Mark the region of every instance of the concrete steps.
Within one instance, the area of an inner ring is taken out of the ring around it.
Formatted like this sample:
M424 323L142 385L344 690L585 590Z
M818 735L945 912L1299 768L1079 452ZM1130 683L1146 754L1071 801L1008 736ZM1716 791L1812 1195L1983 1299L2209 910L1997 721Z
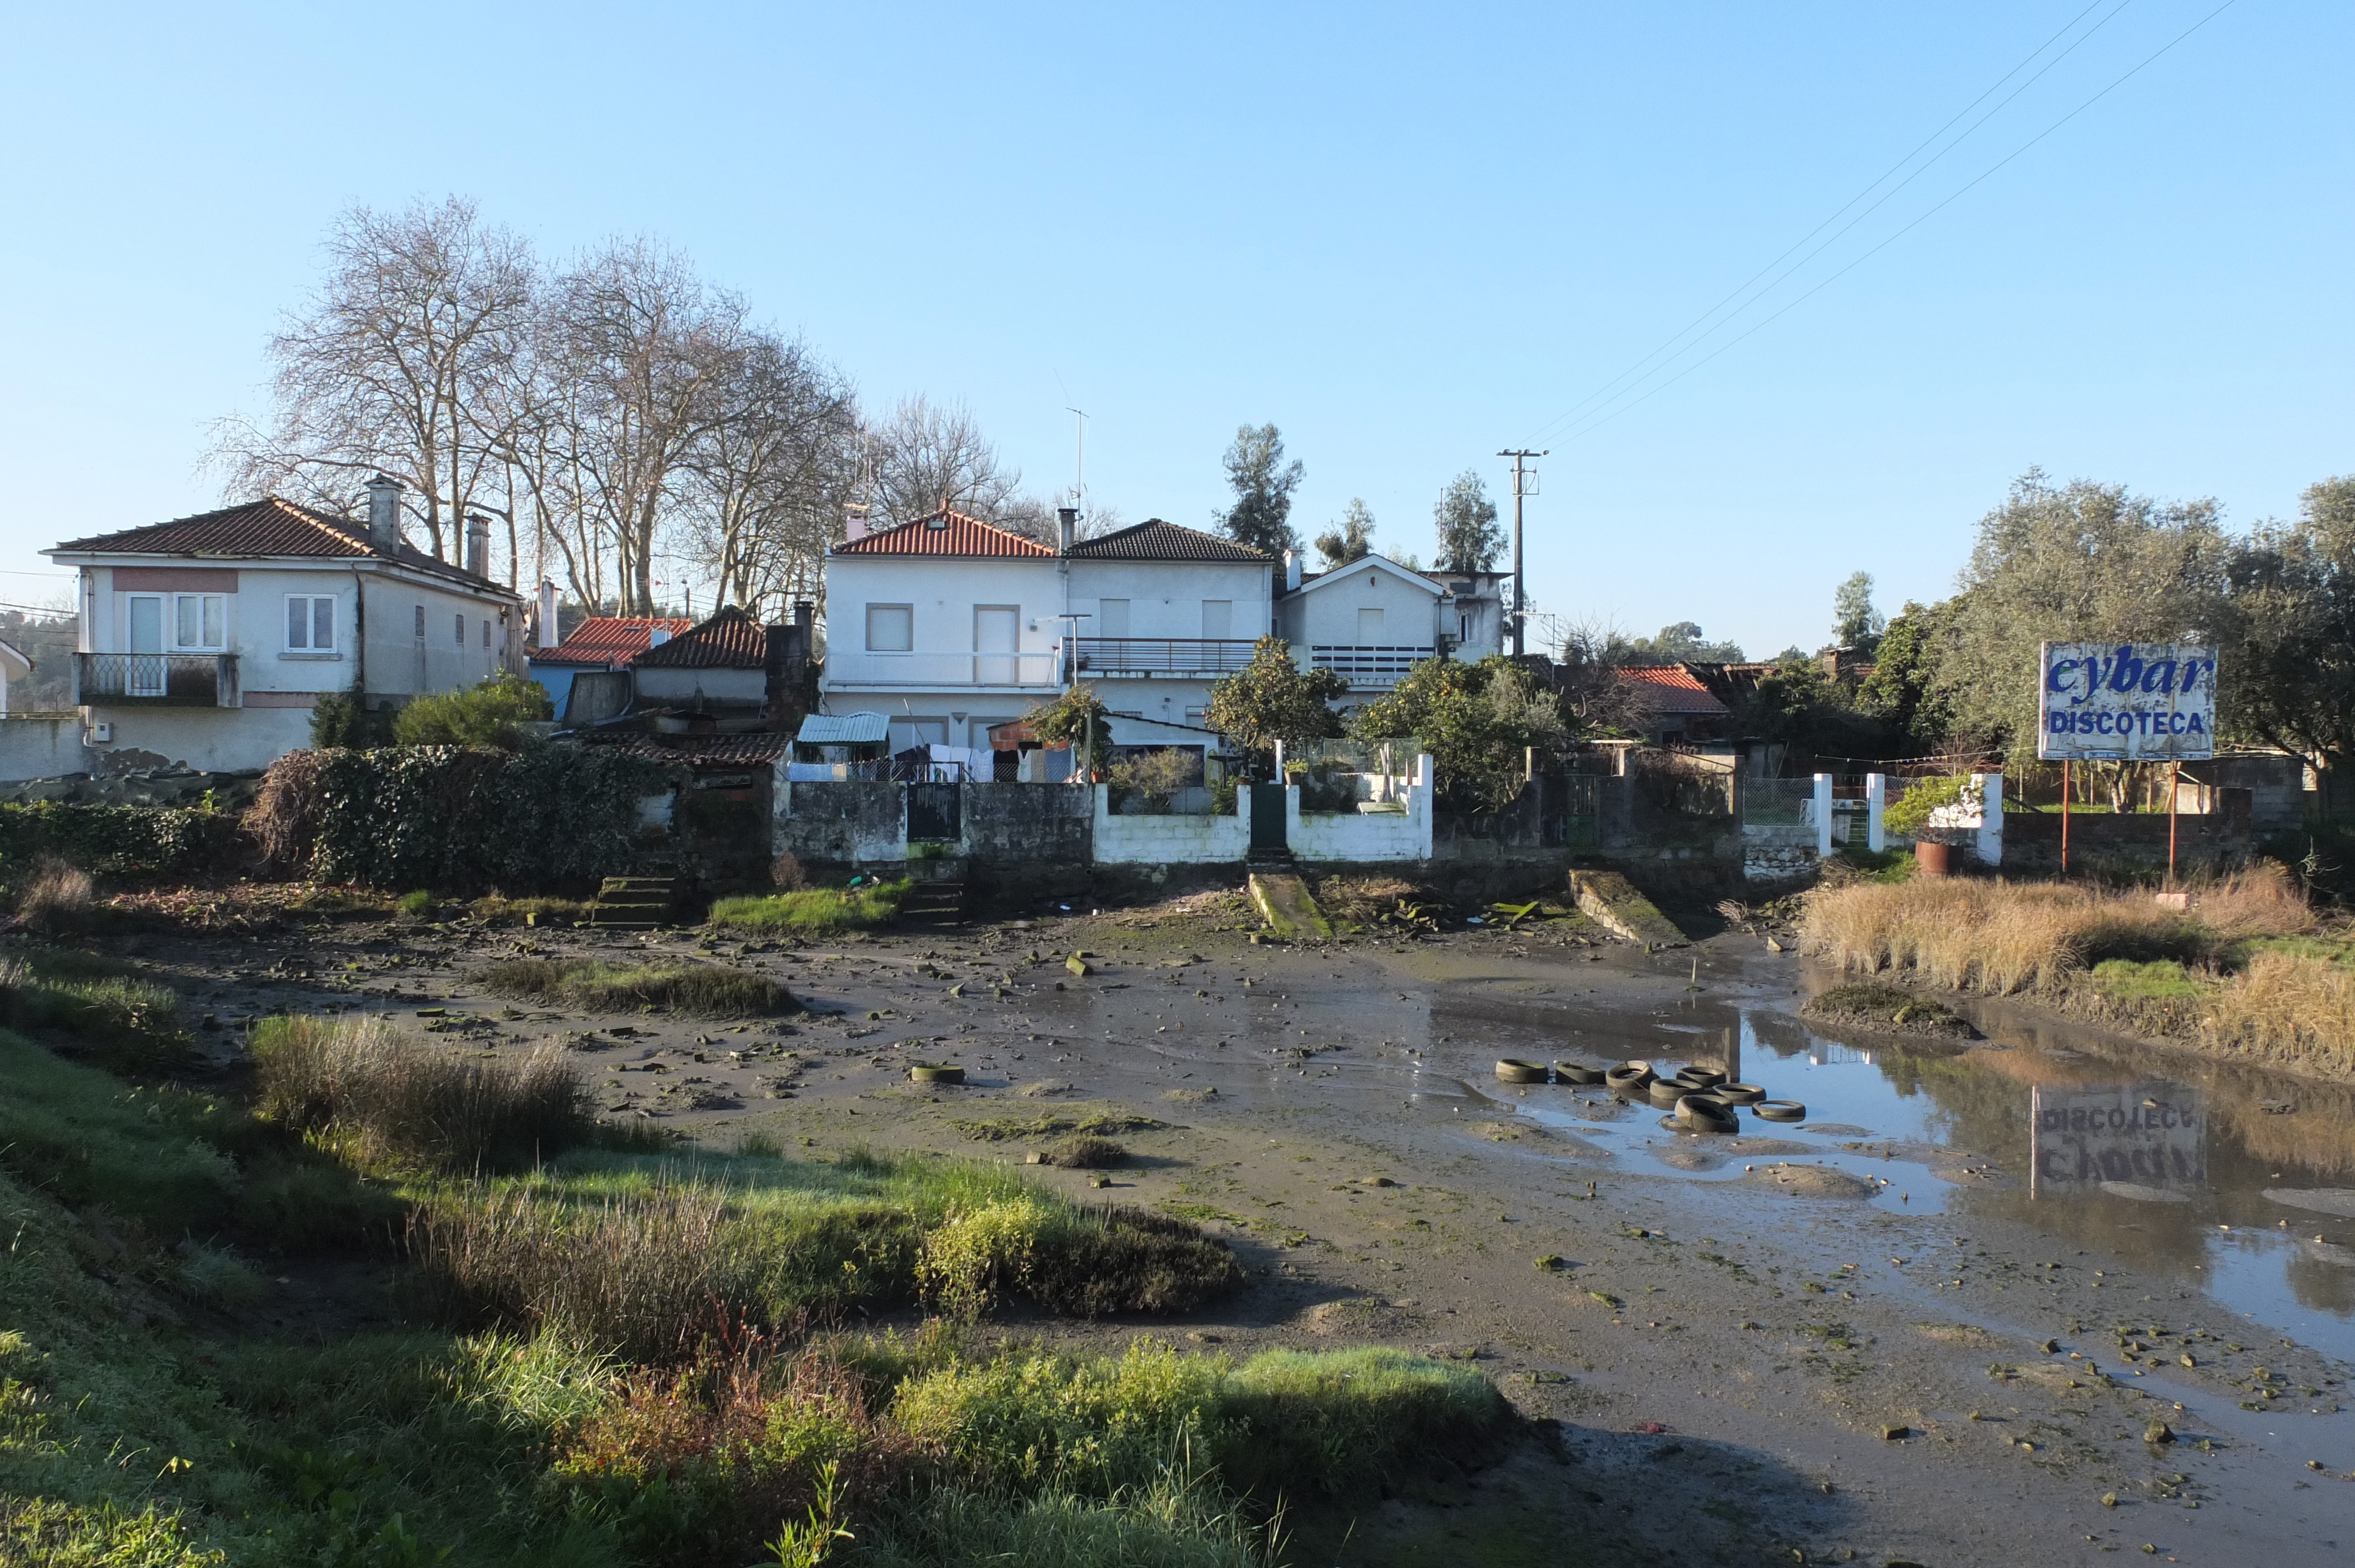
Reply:
M619 876L604 878L591 909L589 924L592 928L644 930L673 923L679 895L677 877L637 877Z

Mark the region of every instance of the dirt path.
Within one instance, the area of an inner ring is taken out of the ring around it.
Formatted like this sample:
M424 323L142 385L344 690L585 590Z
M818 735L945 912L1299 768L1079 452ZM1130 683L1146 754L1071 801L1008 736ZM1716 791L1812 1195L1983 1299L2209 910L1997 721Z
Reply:
M1026 1336L1103 1348L1146 1332L1244 1353L1263 1346L1388 1342L1471 1360L1555 1436L1492 1470L1366 1505L1355 1520L1300 1520L1301 1563L1785 1562L2072 1563L2149 1546L2161 1561L2277 1567L2339 1561L2355 1531L2355 1416L2336 1413L2347 1372L2118 1250L1989 1213L1909 1213L1855 1171L1870 1160L1899 1181L1934 1158L1984 1182L2024 1180L1987 1152L1864 1148L1852 1160L1817 1162L1822 1146L1753 1136L1710 1148L1661 1133L1639 1171L1623 1154L1636 1128L1549 1086L1515 1092L1488 1073L1505 1038L1606 1060L1637 1024L1671 1029L1697 1003L1788 1014L1804 982L1798 965L1731 936L1656 959L1574 919L1525 931L1297 948L1248 943L1240 901L1205 897L1166 912L997 925L789 949L531 932L400 933L335 927L257 943L147 938L142 954L219 1021L284 1007L362 1006L495 1052L557 1037L576 1048L613 1115L649 1114L717 1143L754 1133L799 1154L870 1144L1018 1160L1059 1128L1100 1117L1159 1123L1118 1134L1137 1158L1100 1190L1084 1171L1038 1171L1081 1197L1157 1205L1227 1234L1254 1277L1237 1302L1175 1325L1020 1323ZM468 986L469 969L514 949L701 956L748 964L790 983L811 1012L751 1026L513 1008ZM903 1069L912 1058L964 1065L964 1088L916 1088Z

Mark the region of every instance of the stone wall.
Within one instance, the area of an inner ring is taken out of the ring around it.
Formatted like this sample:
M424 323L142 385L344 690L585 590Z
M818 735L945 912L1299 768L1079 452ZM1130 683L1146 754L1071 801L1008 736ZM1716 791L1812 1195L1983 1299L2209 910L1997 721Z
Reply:
M772 854L791 852L806 865L868 865L879 863L900 863L906 860L904 786L875 781L788 781L783 778L783 764L773 788Z
M1796 881L1813 875L1817 863L1817 835L1813 824L1746 824L1742 829L1742 878L1745 883L1770 884Z

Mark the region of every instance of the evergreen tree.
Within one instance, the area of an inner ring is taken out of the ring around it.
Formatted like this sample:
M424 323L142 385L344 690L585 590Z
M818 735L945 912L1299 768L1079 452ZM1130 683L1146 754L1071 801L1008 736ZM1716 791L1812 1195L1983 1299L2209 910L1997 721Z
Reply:
M1228 536L1238 543L1278 556L1299 544L1288 523L1294 493L1305 476L1304 465L1296 460L1285 465L1284 445L1278 428L1271 423L1259 427L1241 426L1222 461L1235 494L1234 503L1217 520Z

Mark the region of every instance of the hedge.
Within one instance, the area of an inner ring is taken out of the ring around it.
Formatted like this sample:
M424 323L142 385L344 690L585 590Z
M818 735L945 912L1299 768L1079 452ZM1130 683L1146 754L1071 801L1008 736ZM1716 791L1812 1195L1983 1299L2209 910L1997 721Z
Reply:
M391 889L495 887L514 895L587 877L626 872L636 856L639 800L671 787L674 770L613 751L534 743L516 751L443 746L293 752L272 765L249 823L274 860L325 881Z
M94 874L144 876L183 875L224 863L232 853L238 821L227 813L186 808L42 802L0 804L0 876L13 883L27 874L35 859L49 855Z

